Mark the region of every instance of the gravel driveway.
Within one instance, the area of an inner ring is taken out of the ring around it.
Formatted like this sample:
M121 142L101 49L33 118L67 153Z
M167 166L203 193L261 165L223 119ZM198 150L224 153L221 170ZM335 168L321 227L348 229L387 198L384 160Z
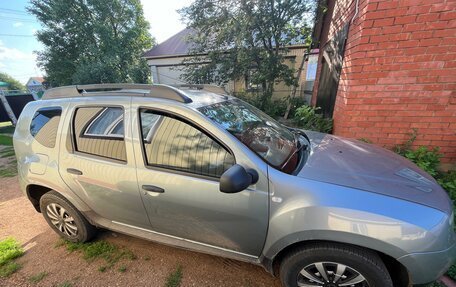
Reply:
M55 247L60 238L49 228L41 214L37 213L29 202L19 190L17 179L13 177L0 179L0 240L11 236L17 239L23 246L26 252L17 262L21 264L22 268L7 279L0 278L0 286L61 286L65 282L72 286L165 286L167 277L175 270L177 266L182 266L183 276L181 286L238 286L249 287L260 286L279 287L280 283L260 267L245 263L170 247L108 231L101 232L98 238L103 239L120 247L126 247L137 256L137 260L127 260L123 263L126 267L126 272L120 272L115 267L102 272L97 269L103 264L98 261L88 262L77 252L70 253L63 247ZM37 283L30 282L30 277L41 272L46 272L47 276Z

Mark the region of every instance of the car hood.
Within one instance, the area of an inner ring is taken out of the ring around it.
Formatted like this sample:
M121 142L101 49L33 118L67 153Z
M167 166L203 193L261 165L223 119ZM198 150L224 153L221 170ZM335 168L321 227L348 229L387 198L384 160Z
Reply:
M436 182L430 175L420 169L410 161L386 149L370 144L359 141L331 135L308 131L304 131L311 142L311 148L306 163L296 175L303 178L359 189L418 203L435 208L450 214L452 210L448 195Z

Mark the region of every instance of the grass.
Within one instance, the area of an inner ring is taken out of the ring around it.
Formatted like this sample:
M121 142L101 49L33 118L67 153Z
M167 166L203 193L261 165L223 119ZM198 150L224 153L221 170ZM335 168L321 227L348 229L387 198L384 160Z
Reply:
M14 133L15 127L11 125L12 124L8 122L6 123L0 123L0 134L12 134Z
M13 145L13 141L12 137L8 135L0 134L0 145L8 146L12 146Z
M67 281L64 282L58 285L58 287L72 287L72 286L71 282Z
M8 262L0 267L0 278L3 277L8 277L12 274L14 273L21 268L21 265L15 262Z
M48 275L48 273L44 271L45 272L41 272L36 274L29 277L29 282L33 283L37 283L41 281L43 279Z
M122 273L126 272L127 268L125 265L123 265L119 267L118 271Z
M23 255L23 251L19 244L15 239L11 238L7 238L7 239L0 241L0 266L1 266L9 262L14 259L19 257Z
M98 269L99 272L105 272L107 269L107 267L105 266L100 266Z
M0 178L2 178L13 177L17 175L17 169L14 163L15 163L15 161L11 161L11 162L4 166L0 167Z
M120 248L115 245L103 240L93 242L85 243L75 243L67 241L61 240L56 244L56 247L62 246L64 245L69 252L73 252L77 251L82 253L84 259L91 262L97 259L104 260L105 264L97 269L101 272L104 272L108 269L112 267L118 262L123 259L134 260L136 259L136 256L129 250L125 248ZM118 271L125 272L120 270L123 267L121 266Z
M22 267L17 263L13 260L23 255L24 251L16 240L12 238L7 238L7 239L0 241L0 277L8 277Z
M14 150L12 147L8 146L1 149L0 150L0 158L7 158L8 162L0 167L0 178L8 177L12 177L16 175L17 171L16 160L14 156Z
M16 161L14 156L15 156L14 150L12 146L13 142L11 135L14 131L14 127L9 123L0 123L0 158L6 158L10 161L0 167L0 178L8 177L12 177L17 175Z
M17 171L15 155L14 150L12 146L12 139L11 137L6 135L0 134L0 158L2 158L7 159L7 163L3 164L0 168L0 178L8 177L12 177L16 175L17 175Z
M1 150L0 151L0 157L2 158L15 156L15 153L13 147L9 146L6 147L5 147Z
M167 278L166 282L165 287L179 287L181 283L183 274L182 273L182 267L179 265Z

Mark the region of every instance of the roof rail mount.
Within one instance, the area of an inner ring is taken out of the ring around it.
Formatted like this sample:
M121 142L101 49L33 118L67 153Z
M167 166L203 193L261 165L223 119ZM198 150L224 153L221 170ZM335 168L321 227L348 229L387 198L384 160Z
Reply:
M226 90L222 87L214 85L206 84L180 84L178 85L174 85L175 87L180 88L194 89L198 90L202 90L218 94L227 94Z

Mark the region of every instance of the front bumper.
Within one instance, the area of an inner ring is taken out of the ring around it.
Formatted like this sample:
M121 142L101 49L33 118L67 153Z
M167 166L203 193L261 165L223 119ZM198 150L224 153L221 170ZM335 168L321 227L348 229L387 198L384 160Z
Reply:
M405 266L408 270L411 279L413 284L426 284L436 280L444 274L454 262L456 257L456 243L449 248L441 251L434 252L414 253L403 256L397 259L399 262Z

